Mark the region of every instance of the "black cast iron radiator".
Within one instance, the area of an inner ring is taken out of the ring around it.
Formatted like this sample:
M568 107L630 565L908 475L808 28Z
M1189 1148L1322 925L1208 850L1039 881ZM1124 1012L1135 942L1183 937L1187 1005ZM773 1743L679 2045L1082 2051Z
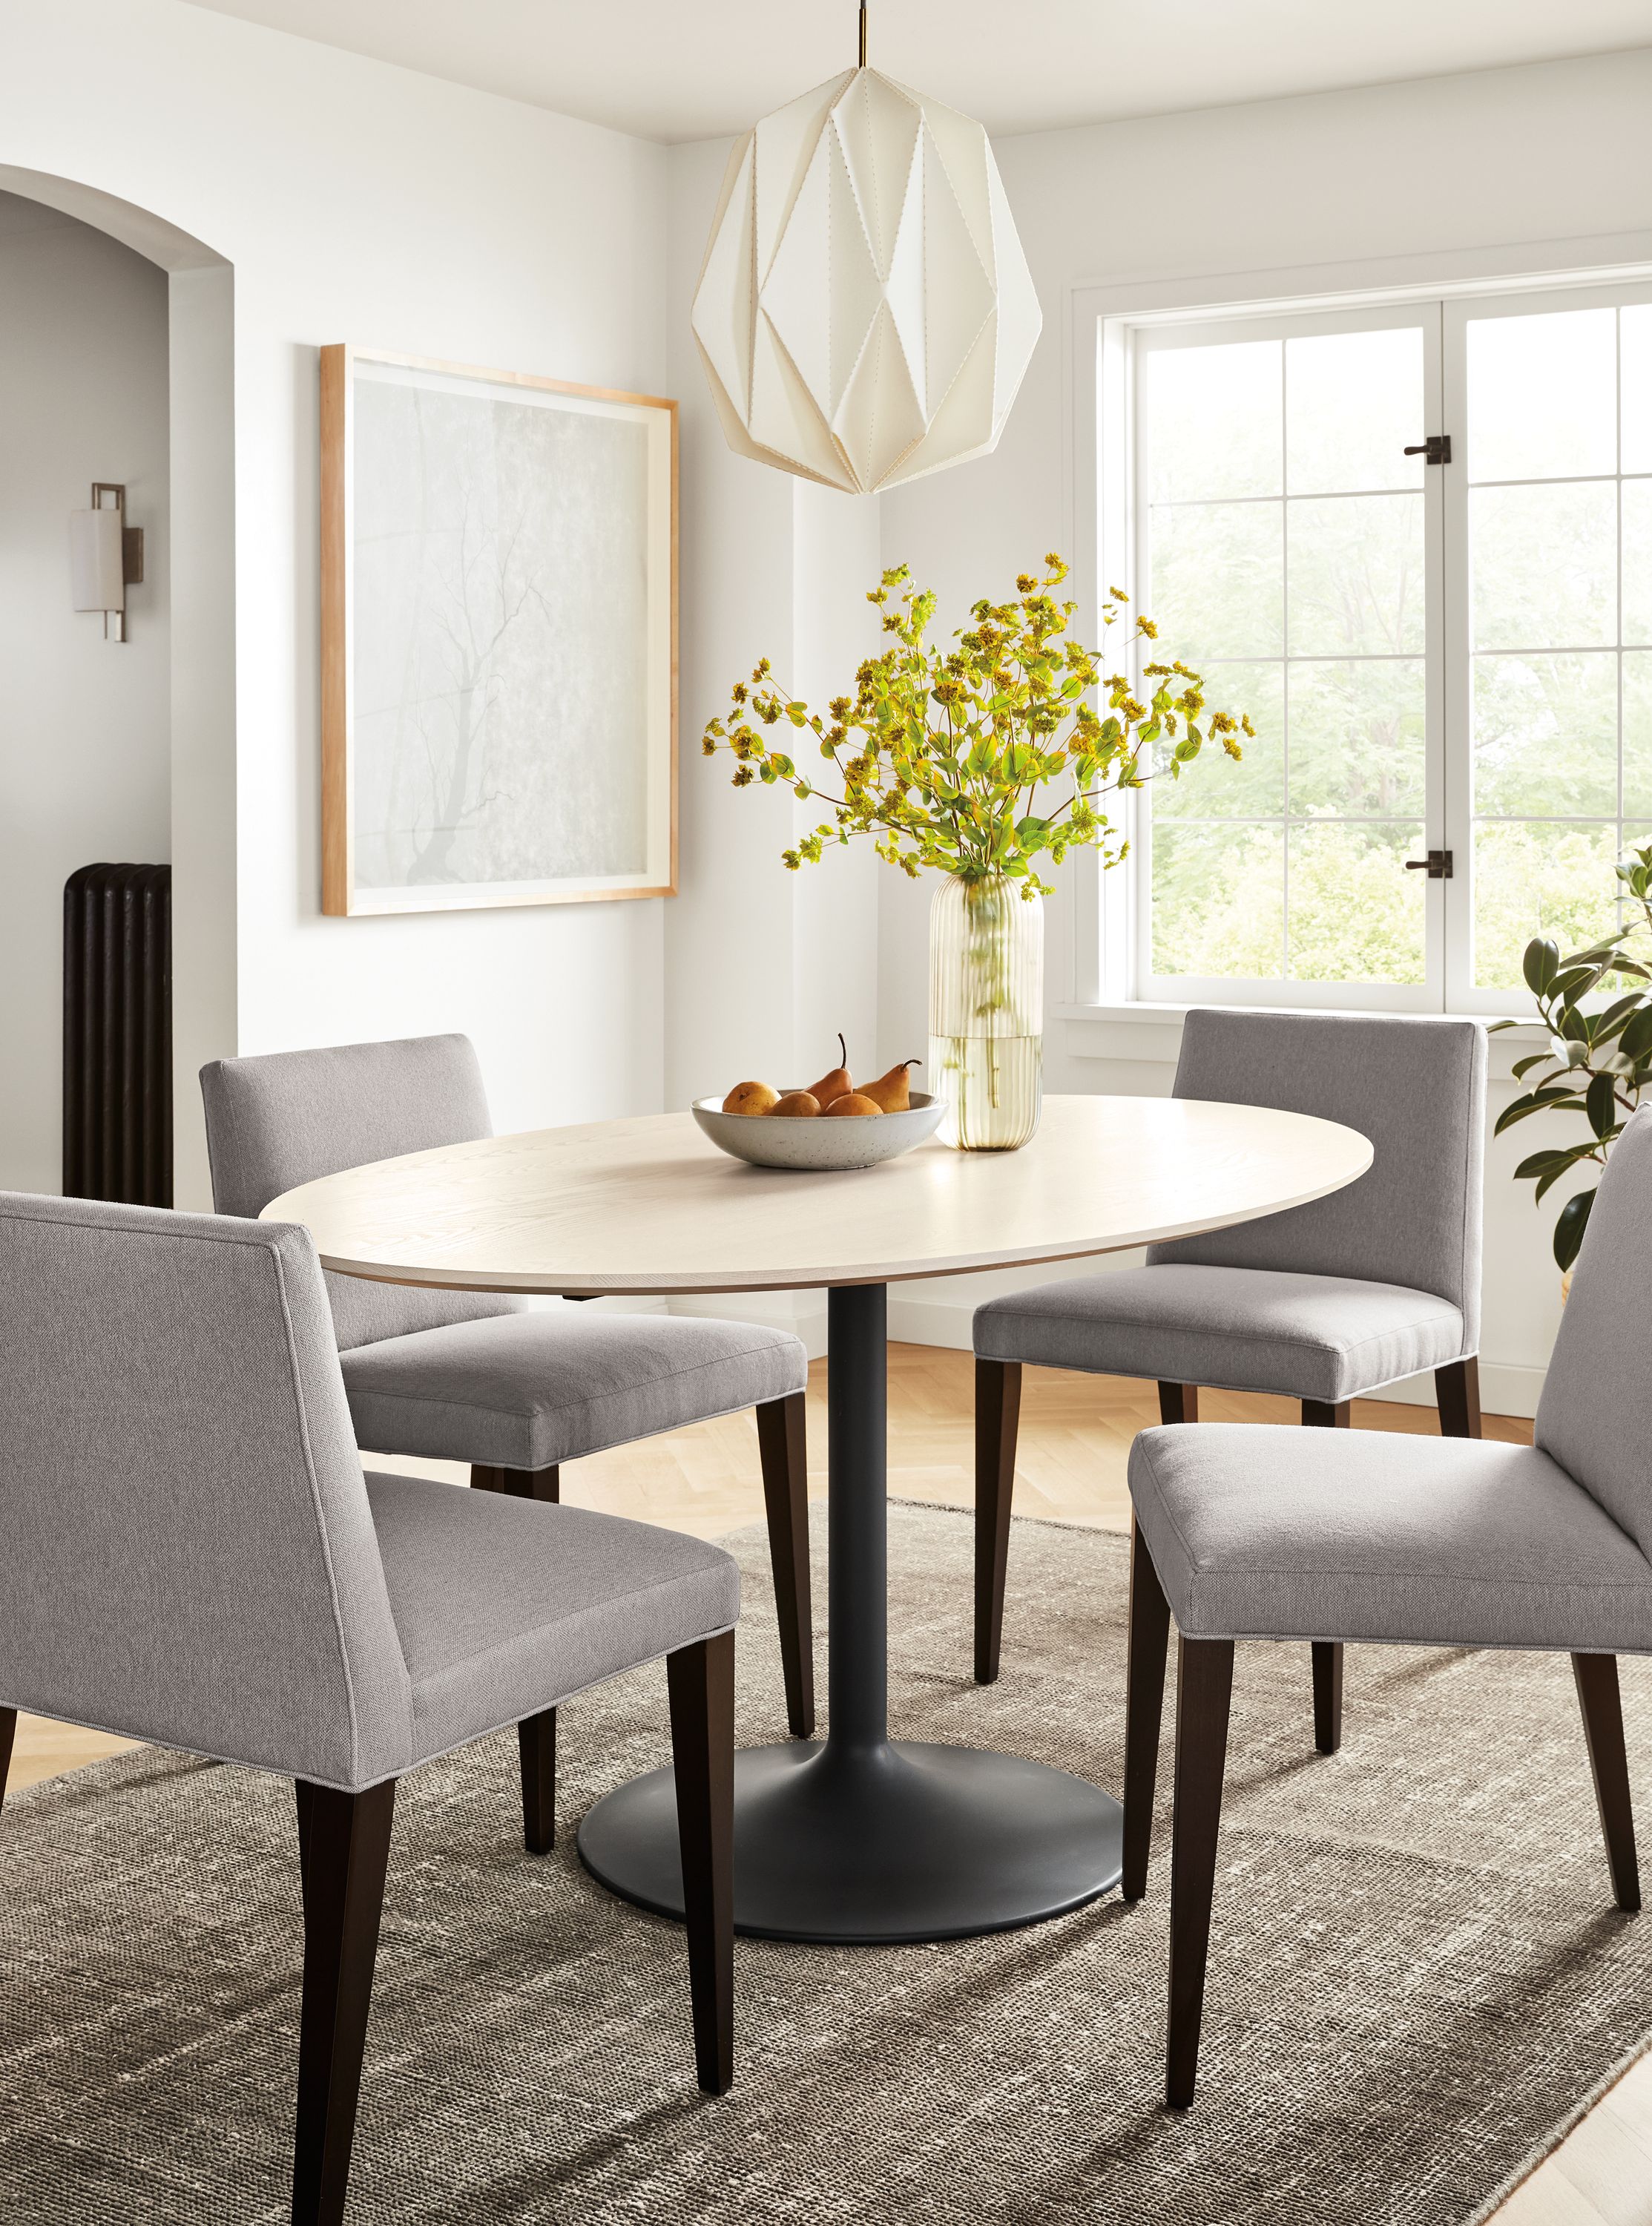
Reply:
M169 1206L173 1198L170 868L168 865L98 863L78 868L64 886L63 1192L69 1196Z

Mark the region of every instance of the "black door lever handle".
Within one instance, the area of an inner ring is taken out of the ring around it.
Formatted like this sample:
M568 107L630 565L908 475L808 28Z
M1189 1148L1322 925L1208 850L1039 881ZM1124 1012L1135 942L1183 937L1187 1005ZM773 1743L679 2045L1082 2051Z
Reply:
M1450 849L1431 849L1425 857L1404 862L1406 870L1425 870L1429 880L1453 878L1453 857Z
M1405 447L1401 452L1407 456L1420 455L1424 456L1426 466L1448 464L1452 461L1451 436L1447 435L1428 436L1424 443Z

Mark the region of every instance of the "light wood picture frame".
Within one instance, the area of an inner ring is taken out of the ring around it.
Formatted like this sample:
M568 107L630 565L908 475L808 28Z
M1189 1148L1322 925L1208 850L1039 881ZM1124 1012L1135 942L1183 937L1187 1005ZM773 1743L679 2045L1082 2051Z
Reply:
M340 345L321 348L322 913L337 917L675 895L677 855L677 404L670 399Z

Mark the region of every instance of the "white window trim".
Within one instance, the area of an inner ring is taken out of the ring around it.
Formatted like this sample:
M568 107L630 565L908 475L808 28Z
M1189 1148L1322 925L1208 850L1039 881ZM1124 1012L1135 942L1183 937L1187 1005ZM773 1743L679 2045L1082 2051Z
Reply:
M1093 639L1103 591L1111 583L1135 593L1132 488L1134 452L1128 334L1147 322L1284 315L1465 296L1592 289L1652 281L1652 232L1637 232L1268 270L1150 277L1124 276L1068 285L1065 293L1068 544L1074 551L1073 592ZM1135 875L1131 862L1102 874L1093 853L1085 850L1072 863L1070 995L1052 1006L1052 1018L1153 1016L1163 1024L1186 1010L1137 998ZM1332 1009L1416 1010L1398 995L1327 983L1325 1003ZM1236 995L1230 985L1213 985L1206 1002L1264 1003L1253 989ZM1134 798L1125 798L1115 817L1132 842L1135 833ZM1470 1017L1495 1016L1483 995L1464 1008Z
M1175 1066L1179 1056L1183 1023L1193 1006L1135 1000L1112 1005L1063 1004L1049 1008L1047 1021L1062 1025L1063 1049L1069 1059ZM1519 1020L1490 1039L1489 1078L1493 1084L1515 1087L1512 1063L1548 1044L1547 1030L1535 1020ZM1303 1008L1269 1007L1259 1002L1248 1008L1255 1011L1300 1011ZM1421 1024L1463 1015L1414 1014Z
M1229 977L1153 976L1142 959L1150 931L1148 902L1154 814L1137 810L1134 849L1140 864L1132 877L1135 968L1132 988L1142 1001L1256 1005L1264 1002L1292 1008L1440 1012L1445 977L1444 885L1434 883L1425 893L1426 979L1419 985L1286 980L1236 981ZM1237 340L1249 334L1275 340L1388 328L1415 329L1420 336L1422 360L1420 411L1414 429L1419 441L1441 432L1440 321L1438 296L1350 308L1345 305L1223 318L1116 321L1131 367L1130 392L1140 393L1141 363L1154 346L1179 347L1181 331L1197 336L1196 346ZM1418 843L1422 849L1444 846L1442 602L1443 472L1418 470L1414 492L1422 497L1423 532L1428 550L1424 607L1426 670L1427 783ZM1132 506L1130 558L1144 607L1151 611L1156 600L1144 563L1147 523L1139 499ZM1213 703L1237 709L1232 693L1243 688L1237 672L1224 664L1206 673ZM1141 426L1136 423L1129 477L1139 487L1142 460ZM1287 833L1285 852L1287 895L1290 853Z
M1446 594L1452 607L1465 606L1471 592L1468 560L1470 486L1466 471L1444 474L1447 512ZM1447 381L1445 399L1448 423L1466 424L1466 350L1464 341L1471 296L1446 303ZM1454 876L1443 890L1452 927L1447 944L1450 964L1458 966L1470 946L1469 918L1473 884L1467 876ZM1587 276L1566 289L1579 308L1617 307L1638 289L1643 301L1649 298L1649 274L1638 280L1622 278L1605 287ZM1498 288L1490 301L1481 289L1475 314L1477 317L1541 314L1545 293L1551 301L1554 289ZM1460 753L1446 761L1447 805L1451 824L1467 831L1465 840L1472 842L1467 756ZM1470 722L1472 657L1458 659L1446 671L1452 701L1448 722L1452 729L1465 730ZM1529 1009L1529 1001L1515 992L1488 993L1448 973L1446 1000L1491 1002L1501 1013L1515 1014ZM1621 691L1622 657L1622 553L1620 507L1617 660ZM1622 819L1622 760L1620 748L1617 817ZM1622 468L1607 476L1621 486ZM1622 416L1621 376L1617 404Z

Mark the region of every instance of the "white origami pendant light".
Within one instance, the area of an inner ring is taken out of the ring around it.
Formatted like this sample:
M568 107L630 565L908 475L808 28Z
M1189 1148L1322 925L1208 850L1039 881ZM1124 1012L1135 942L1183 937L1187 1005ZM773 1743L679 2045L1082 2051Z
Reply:
M861 63L759 122L731 157L693 306L692 325L728 441L737 453L851 493L869 493L988 452L996 445L1041 329L1042 315L987 135L979 124L867 67L865 5L861 10Z

